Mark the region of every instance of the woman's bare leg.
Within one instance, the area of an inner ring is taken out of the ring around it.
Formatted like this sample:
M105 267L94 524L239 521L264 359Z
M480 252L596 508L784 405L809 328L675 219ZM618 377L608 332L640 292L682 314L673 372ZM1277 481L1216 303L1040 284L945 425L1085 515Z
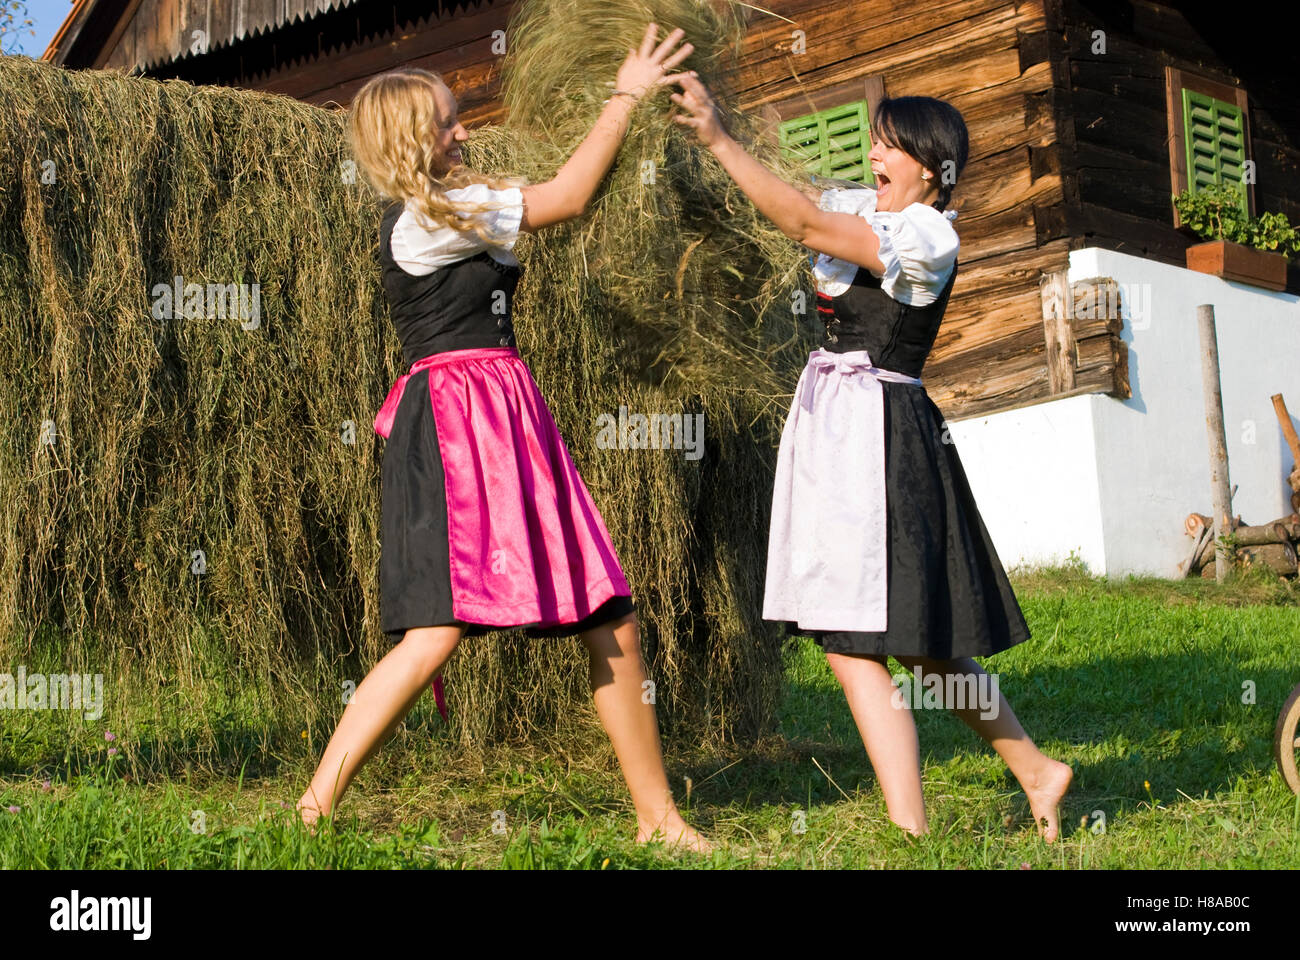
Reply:
M1059 804L1070 785L1073 773L1070 767L1043 754L1025 732L1004 696L998 689L996 702L990 701L988 710L978 704L944 704L997 751L1025 791L1040 834L1049 843L1055 840L1059 831ZM944 690L950 688L946 677L951 674L974 678L974 683L953 684L953 689L993 692L982 677L987 675L980 665L970 658L939 660L917 657L895 657L906 668L914 673L918 665L925 674L944 676Z
M654 706L643 699L643 683L647 679L641 657L638 623L634 613L624 618L586 631L581 635L590 655L590 680L597 712L614 748L635 807L638 821L637 842L649 842L657 834L668 844L707 853L713 846L682 820L673 800L664 765Z
M894 705L896 688L887 666L887 657L826 652L826 658L842 687L883 794L891 821L914 836L928 832L923 796L918 738L914 721L906 704L901 710Z
M297 804L303 822L311 826L319 816L331 813L361 767L396 729L455 650L463 633L463 627L450 625L409 629L401 641L374 667L357 688L328 744L311 782Z

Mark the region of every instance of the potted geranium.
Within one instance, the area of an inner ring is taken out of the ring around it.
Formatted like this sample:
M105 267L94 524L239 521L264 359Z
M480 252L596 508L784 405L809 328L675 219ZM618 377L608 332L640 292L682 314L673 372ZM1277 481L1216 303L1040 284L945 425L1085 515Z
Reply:
M1278 291L1285 290L1288 259L1300 253L1300 234L1281 213L1266 213L1256 218L1249 218L1241 212L1239 188L1228 185L1215 185L1196 192L1186 191L1174 197L1174 203L1183 225L1209 242L1191 245L1186 250L1186 265L1190 269Z

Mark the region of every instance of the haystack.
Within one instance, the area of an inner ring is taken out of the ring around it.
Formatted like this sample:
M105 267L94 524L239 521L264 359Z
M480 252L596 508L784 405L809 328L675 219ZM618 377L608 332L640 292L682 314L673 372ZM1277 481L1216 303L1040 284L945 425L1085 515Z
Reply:
M370 421L402 364L373 257L381 206L348 162L341 114L267 94L86 72L0 57L0 332L5 348L0 453L0 664L105 675L108 724L135 734L143 761L239 754L267 757L303 740L317 752L341 710L341 691L389 648L377 625L381 446ZM780 635L760 615L772 468L785 405L813 336L807 318L792 311L798 289L810 304L801 250L765 224L714 161L668 118L667 92L639 106L625 147L585 220L521 240L517 338L604 516L633 587L660 717L669 737L748 739L770 728L780 682ZM584 32L571 31L573 0L525 0L516 11L503 83L509 123L476 131L465 152L472 167L540 179L551 175L596 116L622 56L649 20L686 27L698 50L690 64L710 82L735 50L741 22L732 7L673 0L651 3L582 0ZM582 644L502 633L463 644L447 673L452 722L465 744L593 725ZM703 454L598 442L601 428L625 414L703 415ZM47 714L18 722L60 722L84 732L77 714ZM749 118L728 114L737 135L754 138ZM766 162L793 172L756 140Z

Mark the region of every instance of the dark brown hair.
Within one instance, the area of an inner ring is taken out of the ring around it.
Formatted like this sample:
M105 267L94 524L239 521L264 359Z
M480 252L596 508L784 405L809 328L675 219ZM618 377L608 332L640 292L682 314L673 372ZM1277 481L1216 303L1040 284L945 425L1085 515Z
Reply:
M957 179L967 162L969 149L969 139L967 127L959 111L946 101L921 95L882 99L877 106L871 129L880 131L890 143L905 152L938 177L939 198L931 205L942 212L949 202ZM953 166L952 183L945 183L945 163L951 161Z

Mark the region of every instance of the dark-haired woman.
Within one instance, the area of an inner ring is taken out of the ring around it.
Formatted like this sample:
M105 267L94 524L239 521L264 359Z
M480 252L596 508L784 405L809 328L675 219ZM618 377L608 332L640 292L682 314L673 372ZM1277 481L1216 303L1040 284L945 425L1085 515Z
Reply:
M917 734L908 704L942 702L996 749L1024 788L1040 834L1050 843L1059 833L1059 803L1072 781L1072 768L1042 754L1026 734L993 679L971 657L993 655L1031 636L970 490L956 448L948 439L943 418L919 380L954 284L959 242L946 207L968 154L968 132L959 112L948 103L924 96L881 101L873 118L870 160L877 188L825 190L813 198L774 175L722 130L708 90L692 75L671 98L685 110L675 120L692 128L755 205L787 235L819 254L813 269L826 338L803 370L783 432L775 480L763 616L817 639L843 689L894 823L915 835L927 832ZM900 697L886 664L891 655L912 672L926 696Z

